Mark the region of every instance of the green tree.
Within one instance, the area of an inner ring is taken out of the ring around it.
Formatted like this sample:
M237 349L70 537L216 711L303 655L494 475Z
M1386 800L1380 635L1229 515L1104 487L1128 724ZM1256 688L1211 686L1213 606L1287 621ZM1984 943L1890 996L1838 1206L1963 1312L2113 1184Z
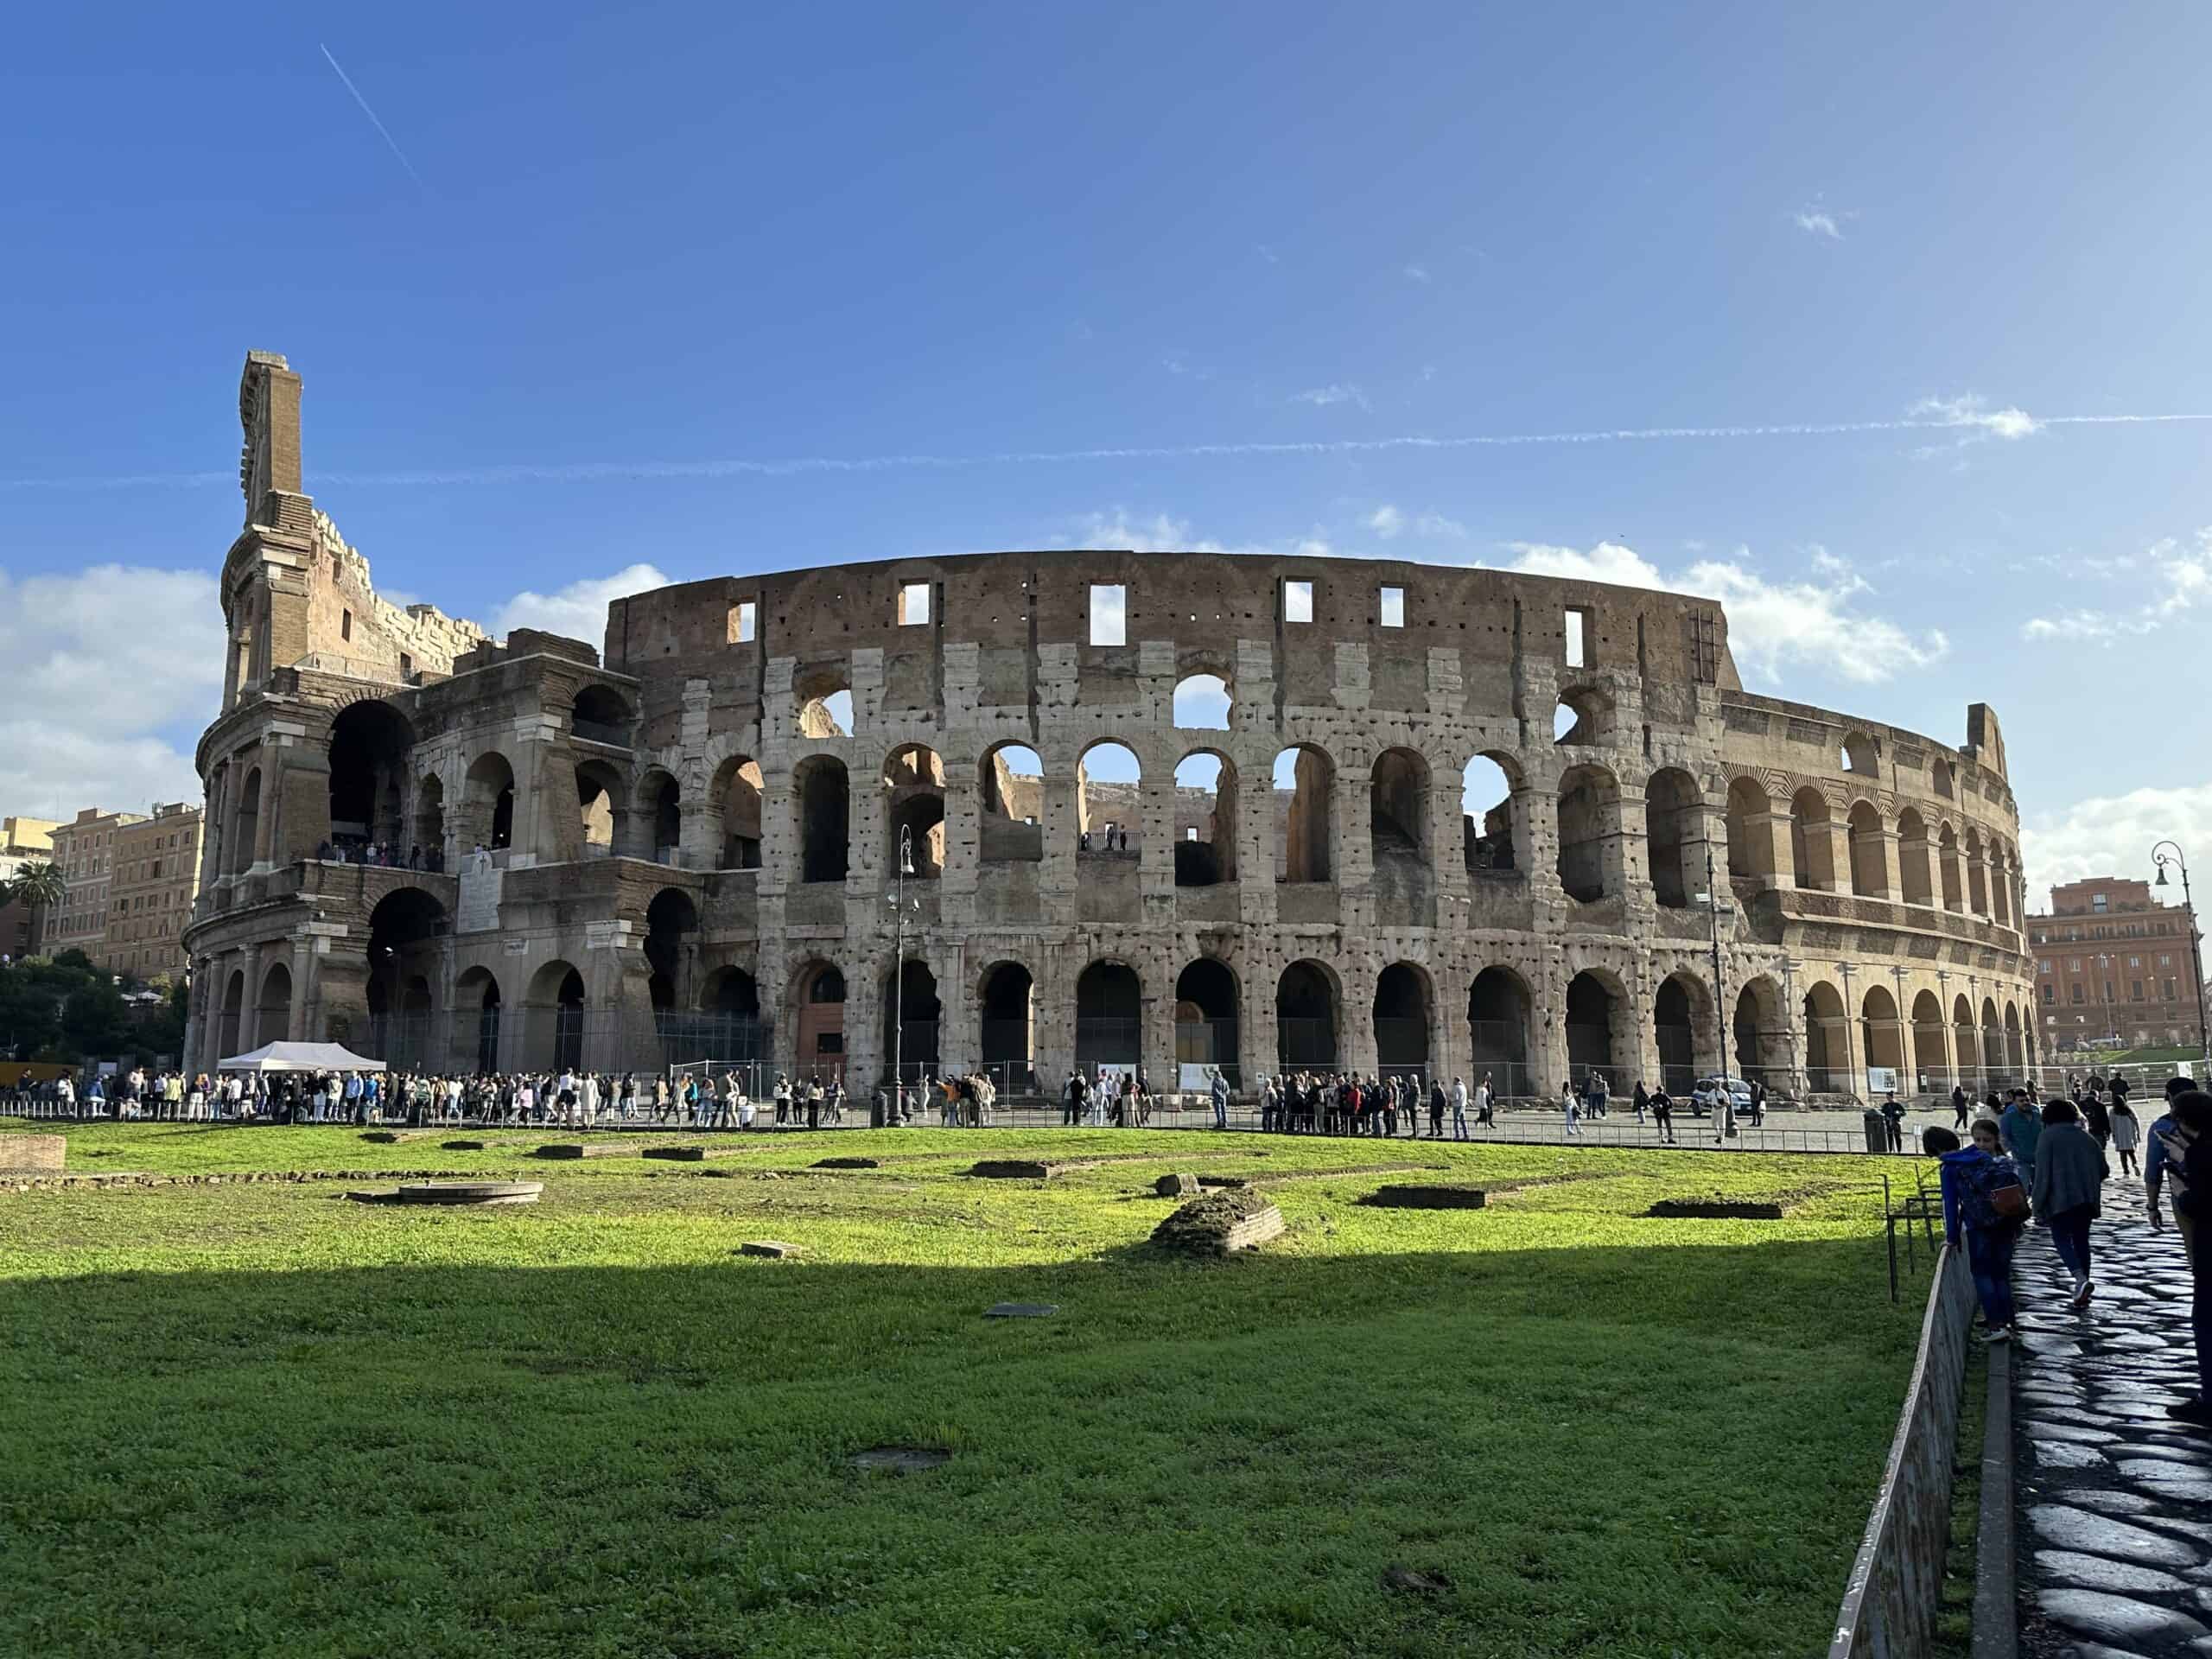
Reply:
M120 991L109 982L94 982L71 992L62 1008L60 1023L63 1042L84 1058L101 1058L134 1052L138 1046L137 1034Z

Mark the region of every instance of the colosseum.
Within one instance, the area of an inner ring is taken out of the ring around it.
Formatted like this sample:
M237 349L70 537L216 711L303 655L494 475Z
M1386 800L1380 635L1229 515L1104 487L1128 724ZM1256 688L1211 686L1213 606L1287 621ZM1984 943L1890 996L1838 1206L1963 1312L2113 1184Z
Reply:
M207 810L203 890L191 929L194 1066L281 1038L336 1040L394 1063L445 1070L643 1069L700 1059L881 1079L983 1067L1010 1093L1052 1092L1072 1067L1137 1065L1160 1086L1217 1065L1246 1089L1266 1071L1325 1066L1493 1077L1503 1094L1552 1094L1569 1074L1682 1085L1726 1065L1785 1095L1879 1096L2018 1073L2034 1047L2015 809L1996 715L1966 709L1964 746L1743 690L1719 605L1681 595L1472 569L1380 561L1090 550L924 558L698 581L613 601L597 645L517 628L501 641L431 607L380 600L365 563L302 489L299 379L281 356L251 353L240 387L246 520L220 577L230 647L221 709L198 746Z

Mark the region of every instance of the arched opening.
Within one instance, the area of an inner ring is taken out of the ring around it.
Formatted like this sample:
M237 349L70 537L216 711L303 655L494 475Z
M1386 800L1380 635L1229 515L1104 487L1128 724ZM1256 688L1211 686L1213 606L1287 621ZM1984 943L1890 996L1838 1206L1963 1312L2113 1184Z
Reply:
M649 995L658 1027L667 1035L664 1017L690 1001L689 991L696 957L699 918L696 903L689 893L670 887L656 893L647 906L644 953L649 969Z
M1370 830L1376 858L1409 855L1425 860L1427 852L1429 775L1427 762L1417 752L1402 747L1385 749L1374 762L1370 779Z
M1491 965L1477 975L1470 987L1467 1012L1470 1042L1470 1084L1478 1084L1489 1076L1496 1095L1527 1097L1541 1092L1526 1063L1530 999L1526 984L1511 969Z
M371 1023L367 1045L353 1045L360 1052L397 1067L410 1068L435 1062L442 1052L435 1046L428 988L441 974L439 938L449 931L445 906L435 896L421 887L397 887L378 902L371 913L367 954L366 1004ZM418 981L422 995L410 997Z
M1955 996L1952 1013L1952 1042L1956 1070L1970 1092L1978 1095L1986 1088L1986 1077L1981 1047L1970 1003L1965 995Z
M514 773L505 757L495 751L480 755L471 765L465 780L463 838L474 850L495 851L509 849L512 843L514 806Z
M1966 834L1964 850L1971 912L1976 915L1987 916L1990 912L1986 871L1983 858L1983 844L1978 830L1970 826Z
M1289 965L1279 979L1276 998L1279 1071L1334 1071L1338 1065L1336 986L1332 976L1318 963L1305 960Z
M799 735L804 739L819 740L849 737L855 729L853 702L848 667L842 661L821 666L799 676L795 683Z
M1852 804L1847 818L1851 886L1853 894L1863 897L1889 897L1891 887L1881 816L1872 803L1861 799Z
M420 851L422 867L435 872L444 870L446 855L443 791L442 780L435 775L425 775L417 782L416 814L411 850Z
M1912 1001L1912 1046L1916 1086L1923 1091L1941 1091L1949 1087L1948 1074L1951 1069L1946 1025L1940 999L1931 991L1921 990Z
M2007 896L2011 885L2006 851L2003 842L1993 836L1988 848L1988 881L1991 919L2000 925L2009 925Z
M1751 778L1739 776L1731 780L1726 798L1726 817L1728 847L1728 874L1733 878L1771 881L1775 874L1773 837L1770 829L1772 804L1765 791Z
M1702 794L1690 773L1677 768L1664 768L1653 773L1646 785L1645 801L1649 877L1656 903L1669 908L1687 907L1693 893L1704 892L1708 882L1705 860L1704 806Z
M941 1005L935 975L925 963L908 957L900 971L886 976L881 991L884 1020L882 1050L887 1072L908 1084L936 1077L940 1069L939 1046Z
M239 1042L242 1012L245 995L245 976L242 970L233 970L226 982L219 1018L219 1058L229 1058L242 1052Z
M1712 1054L1710 996L1703 982L1680 971L1662 982L1654 999L1654 1026L1662 1084L1670 1095L1687 1096L1700 1075L1706 1074Z
M555 1071L567 1071L582 1066L585 1030L585 991L581 974L570 968L560 981L555 994L551 1065Z
M1287 884L1326 882L1332 880L1334 765L1325 751L1307 744L1281 749L1272 766L1273 809L1277 881Z
M1096 960L1084 968L1077 982L1076 1059L1077 1070L1094 1077L1098 1066L1135 1067L1141 1052L1141 986L1135 971L1125 963Z
M980 858L984 861L1040 861L1043 855L1042 761L1034 749L1018 744L1001 744L988 751L980 766Z
M1868 1069L1868 1093L1909 1090L1912 1083L1904 1068L1903 1026L1900 1013L1890 988L1877 983L1869 987L1862 998L1860 1045Z
M1035 1043L1034 988L1032 972L1021 963L1005 962L995 964L986 972L980 988L980 1047L985 1071L1002 1096L1035 1096L1043 1093L1034 1072Z
M843 974L830 963L816 961L806 965L797 977L795 1005L794 1076L804 1077L842 1077L845 1051L843 1023L847 989Z
M262 776L258 766L248 771L239 791L231 873L245 874L256 862Z
M1879 768L1878 747L1868 734L1859 730L1847 734L1840 745L1840 763L1841 771L1871 777L1878 776Z
M1958 912L1963 909L1963 891L1956 835L1952 826L1947 823L1941 827L1938 838L1938 860L1943 908L1948 911Z
M1173 723L1178 729L1230 729L1233 696L1226 681L1217 674L1201 673L1185 677L1175 687L1173 698Z
M741 755L728 758L717 769L712 785L714 797L720 804L722 824L718 868L724 869L755 869L760 866L763 830L764 778L760 766L748 757Z
M1516 774L1510 773L1496 756L1478 753L1469 760L1462 772L1463 849L1466 869L1471 874L1511 874L1518 872L1512 801L1520 786Z
M1786 1087L1790 1069L1791 1037L1781 988L1770 978L1761 975L1750 980L1738 992L1732 1024L1735 1063L1738 1074L1747 1082L1758 1082L1770 1090Z
M676 779L665 772L655 768L645 772L638 784L634 823L645 832L645 844L635 849L636 855L649 857L654 862L671 866L678 865L683 811L680 788Z
M899 871L902 847L911 847L912 878L934 880L942 875L945 856L944 778L941 757L924 745L906 745L892 752L886 760L881 780L886 799L886 870Z
M1815 1093L1851 1093L1850 1059L1847 1048L1847 1019L1840 994L1834 985L1821 981L1808 987L1804 995L1803 1010L1806 1024L1806 1071L1808 1090Z
M2008 1001L2004 1010L2004 1028L2006 1063L2011 1074L2017 1077L2024 1076L2026 1069L2026 1053L2021 1019L2018 1004Z
M453 1070L472 1070L480 1076L499 1071L501 992L496 978L486 968L475 967L464 971L455 979Z
M1561 689L1554 710L1554 741L1557 746L1600 746L1611 741L1614 715L1611 699L1597 687L1585 686Z
M728 1019L759 1020L760 1001L757 982L753 975L742 968L727 964L715 968L707 976L702 988L700 1004L702 1011Z
M1236 789L1235 767L1222 754L1202 750L1184 757L1175 770L1174 885L1184 888L1209 887L1236 880Z
M575 766L575 774L582 833L582 855L587 858L611 856L627 838L626 783L621 772L606 760L592 759Z
M1092 855L1135 855L1141 822L1141 767L1135 753L1120 743L1103 742L1092 745L1080 756L1077 766L1077 846L1079 854Z
M1627 999L1600 975L1586 970L1577 974L1568 984L1564 1020L1569 1078L1580 1094L1592 1073L1604 1077L1610 1092L1619 1092L1634 1079L1627 1077L1625 1064L1618 1058L1629 1046L1620 1030Z
M2006 1051L2001 1026L1994 999L1984 998L1981 1010L1980 1052L1983 1067L1993 1075L2000 1072L2006 1063Z
M612 687L589 684L579 691L571 706L571 729L576 738L627 748L631 747L632 712L627 701Z
M1906 904L1927 906L1934 904L1930 844L1924 820L1917 810L1908 806L1901 812L1898 825L1898 852L1901 899Z
M1425 1077L1433 1071L1430 1042L1432 988L1426 975L1415 966L1402 962L1391 963L1377 976L1373 1007L1373 1025L1379 1071L1384 1077Z
M794 770L794 786L802 883L842 883L849 871L849 791L847 770L842 761L832 756L819 754L805 757Z
M263 981L257 1019L257 1046L289 1039L293 988L291 973L288 965L281 962L271 963Z
M1821 791L1808 785L1799 790L1792 798L1790 811L1794 880L1797 888L1834 892L1836 883L1829 804Z
M1618 888L1619 799L1618 781L1611 772L1601 766L1586 765L1571 767L1560 779L1558 800L1558 879L1570 898L1580 902L1596 902Z
M372 842L389 847L398 842L404 834L400 804L402 786L410 772L409 759L416 736L407 719L390 704L372 698L352 705L340 713L332 724L329 753L330 838L335 847L359 848Z
M1179 972L1176 985L1176 1046L1179 1087L1201 1090L1210 1084L1205 1068L1218 1067L1233 1088L1242 1088L1239 1032L1240 991L1235 976L1225 964L1210 957L1192 961Z
M1930 770L1930 788L1936 796L1947 799L1955 798L1955 768L1950 761L1939 756L1933 760Z

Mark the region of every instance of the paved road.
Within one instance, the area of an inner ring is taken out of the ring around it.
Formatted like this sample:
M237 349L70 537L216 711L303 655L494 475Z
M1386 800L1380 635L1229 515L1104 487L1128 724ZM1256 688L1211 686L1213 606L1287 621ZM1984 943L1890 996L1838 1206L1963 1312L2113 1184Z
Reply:
M2095 1298L2081 1313L2068 1307L2072 1284L2044 1228L2029 1229L2014 1264L2022 1334L2014 1361L2023 1652L2039 1655L2076 1651L2088 1659L2193 1659L2212 1650L2212 1435L2169 1420L2164 1408L2194 1388L2189 1316L2190 1277L2177 1232L2149 1230L2139 1181L2108 1185L2103 1218L2092 1229Z

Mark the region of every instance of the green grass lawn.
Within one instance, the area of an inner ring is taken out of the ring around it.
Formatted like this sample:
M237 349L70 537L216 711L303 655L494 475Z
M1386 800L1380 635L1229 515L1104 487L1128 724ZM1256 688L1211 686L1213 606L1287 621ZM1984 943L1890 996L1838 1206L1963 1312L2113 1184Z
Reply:
M1825 1643L1903 1392L1918 1309L1890 1306L1870 1161L1084 1131L791 1135L705 1166L530 1160L531 1134L473 1153L364 1143L352 1130L108 1126L70 1130L73 1170L483 1169L545 1179L537 1207L448 1213L347 1204L341 1181L0 1192L0 1652L44 1655L1074 1656L1804 1655ZM1288 1180L1274 1190L1290 1230L1262 1253L1215 1265L1162 1258L1145 1241L1170 1206L1149 1188L1168 1169L1245 1173L1415 1160L1494 1189L1484 1211L1396 1212L1356 1203L1391 1175ZM1086 1151L1158 1154L1031 1183L969 1179L970 1159ZM1782 1223L1642 1220L1659 1197L1787 1198ZM855 1469L851 1454L885 1441L949 1448L949 1464L906 1477ZM872 1151L960 1154L848 1173L798 1173L817 1157ZM1449 1577L1445 1594L1383 1587L1391 1562ZM765 1236L803 1244L803 1262L738 1258L739 1242ZM1001 1300L1058 1303L1047 1320L985 1321Z

